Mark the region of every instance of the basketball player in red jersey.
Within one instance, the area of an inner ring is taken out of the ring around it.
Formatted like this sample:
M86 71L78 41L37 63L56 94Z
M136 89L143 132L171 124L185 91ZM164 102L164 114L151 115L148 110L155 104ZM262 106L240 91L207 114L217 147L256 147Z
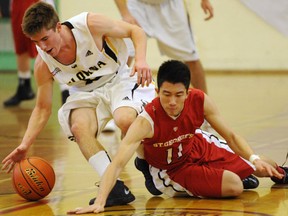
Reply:
M105 202L109 193L123 168L138 149L144 150L142 155L150 165L150 173L157 189L169 196L174 196L179 193L183 193L200 198L222 198L239 196L243 191L243 185L241 180L252 174L261 177L271 177L274 182L281 184L288 184L288 168L278 166L274 161L256 155L246 141L227 126L213 101L199 89L189 89L190 76L188 67L180 61L171 60L162 64L157 75L158 97L145 106L145 111L141 113L133 123L124 138L114 159L105 172L102 178L98 196L94 204L85 208L78 208L68 212L80 214L90 212L98 213L104 211ZM205 118L227 142L226 146L215 136L203 132L199 129Z

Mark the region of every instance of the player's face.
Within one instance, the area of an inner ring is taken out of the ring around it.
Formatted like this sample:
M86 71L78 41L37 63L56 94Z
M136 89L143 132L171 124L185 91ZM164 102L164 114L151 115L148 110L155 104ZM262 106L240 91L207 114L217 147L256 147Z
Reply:
M185 87L182 83L178 83L174 84L167 82L163 82L163 83L159 90L158 91L158 95L160 99L161 104L166 113L170 116L174 116L175 117L179 115L183 109L185 100L187 97L187 91Z
M61 43L61 39L58 26L57 25L56 29L50 29L48 30L44 28L38 33L37 33L29 38L42 50L53 57L55 57L58 55L60 48Z

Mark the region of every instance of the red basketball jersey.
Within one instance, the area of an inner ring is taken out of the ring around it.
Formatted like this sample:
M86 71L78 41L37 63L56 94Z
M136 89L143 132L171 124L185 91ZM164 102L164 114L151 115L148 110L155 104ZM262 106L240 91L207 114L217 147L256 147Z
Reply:
M202 91L195 89L189 89L188 97L185 102L184 107L180 115L175 120L166 114L160 103L159 97L155 98L152 102L145 106L145 110L153 120L154 124L154 136L151 138L143 140L145 158L150 165L160 169L169 169L170 170L182 164L191 153L192 145L192 140L196 129L200 128L204 121L204 94Z

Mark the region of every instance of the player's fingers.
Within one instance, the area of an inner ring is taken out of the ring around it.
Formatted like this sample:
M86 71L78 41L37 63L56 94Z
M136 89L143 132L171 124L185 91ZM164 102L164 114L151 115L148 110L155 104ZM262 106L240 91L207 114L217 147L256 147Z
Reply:
M104 211L104 208L99 208L95 209L93 213L99 213Z
M136 71L135 68L136 67L132 67L130 74L130 77L134 76Z
M12 152L2 160L2 164L4 164L13 159L12 158L12 157L14 153L14 151Z
M70 210L65 213L69 214L77 214L75 213L83 208L80 207L75 208L74 210Z
M82 214L94 212L95 208L94 206L90 206L85 208L81 208L75 212L77 213L75 214Z
M272 176L274 176L280 179L284 177L284 175L280 173L274 168L273 168L271 177Z
M141 84L143 79L142 80L142 75L141 71L137 71L137 84L140 85Z
M146 82L146 86L150 86L148 85L152 82L152 78L151 69L148 69L145 74L145 80L144 85Z
M151 82L152 81L151 70L149 70L151 69L147 70L146 77L146 86L150 86L149 85Z
M15 163L16 162L11 162L8 167L7 172L8 173L9 173L13 170Z
M2 164L5 164L7 162L8 158L7 156L6 158L2 160Z
M211 20L210 19L214 16L211 15L207 17L206 16L205 21Z
M1 170L5 170L7 167L8 166L7 163L4 163L1 168Z
M211 10L207 10L205 14L209 14L208 15L205 19L206 21L211 19L211 17L212 19L214 15L213 14L213 10L209 9Z
M147 82L147 75L145 71L143 71L141 77L141 86L144 87L145 85L146 80Z
M4 170L8 168L13 161L11 160L13 159L7 159L3 164L2 168L0 169Z

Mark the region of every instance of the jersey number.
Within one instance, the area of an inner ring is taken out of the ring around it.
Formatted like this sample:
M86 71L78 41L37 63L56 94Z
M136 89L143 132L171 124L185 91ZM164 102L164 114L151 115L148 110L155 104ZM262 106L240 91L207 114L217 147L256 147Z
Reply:
M170 148L168 149L167 150L167 162L169 165L172 161L173 151L172 153L173 149L174 148ZM179 159L182 155L182 153L183 147L182 149L182 145L181 143L178 147L178 157Z

